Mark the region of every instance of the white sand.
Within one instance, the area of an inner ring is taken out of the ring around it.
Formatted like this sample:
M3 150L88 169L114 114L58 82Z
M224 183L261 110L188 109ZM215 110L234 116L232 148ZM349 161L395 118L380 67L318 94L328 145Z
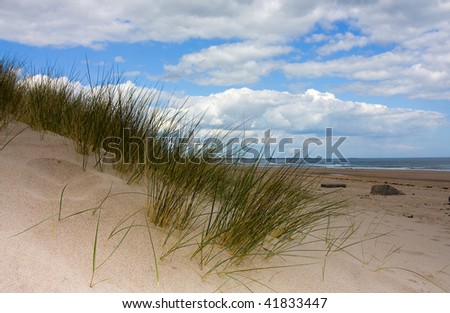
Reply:
M353 199L348 210L358 214L353 222L363 222L359 230L346 244L383 233L382 237L356 244L325 258L322 254L309 251L297 252L298 258L274 259L267 262L256 261L248 266L287 266L296 264L315 263L310 265L237 273L230 277L214 274L202 279L205 269L200 269L197 260L190 260L190 250L181 250L159 264L160 284L157 283L155 264L147 231L144 227L134 227L118 250L94 275L95 287L90 287L93 260L92 256L97 217L89 212L58 222L56 217L45 220L59 211L61 190L69 183L64 194L62 216L96 207L111 189L111 193L144 191L138 186L128 186L120 177L98 171L89 164L87 171L82 171L82 157L75 152L72 144L62 137L47 133L43 136L28 129L13 140L0 153L0 222L0 291L7 292L237 292L247 291L268 292L274 290L280 292L439 292L450 289L450 207L448 203L450 178L441 173L436 181L432 179L433 172L426 175L427 181L401 179L401 172L396 179L364 175L355 176L353 172L338 172L347 176L332 176L327 172L323 182L345 182L348 188L337 190L333 197ZM99 230L97 265L109 255L120 239L120 235L106 240L121 218L142 208L146 197L134 194L123 194L108 199L103 203ZM393 183L407 195L386 197L369 195L371 184L387 180ZM17 123L0 132L0 149L5 139L27 126ZM158 256L161 252L162 232L154 228L152 232ZM44 222L20 235L12 236L42 221ZM136 215L136 224L146 223L141 215ZM304 246L310 250L314 246Z

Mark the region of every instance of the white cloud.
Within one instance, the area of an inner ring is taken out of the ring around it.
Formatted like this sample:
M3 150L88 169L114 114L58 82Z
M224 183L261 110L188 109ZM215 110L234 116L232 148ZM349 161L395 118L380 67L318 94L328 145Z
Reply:
M194 38L206 39L219 38L238 42L191 52L182 57L176 65L166 65L167 77L191 80L199 84L232 85L253 83L282 65L278 58L293 49L288 46L305 36L304 42L320 45L314 53L320 57L327 56L327 61L316 60L282 66L284 73L291 78L339 76L353 80L346 87L357 86L361 92L382 95L404 94L413 98L450 99L448 89L450 82L450 1L428 0L415 1L403 0L355 1L351 0L321 1L314 0L292 1L245 0L237 1L215 0L206 1L198 0L185 1L179 0L154 1L130 0L126 1L112 0L83 1L67 0L2 0L0 8L0 38L36 46L83 46L99 49L105 48L108 43L154 41L165 42L184 41ZM351 52L354 47L364 47L369 44L388 51L382 53L370 50L366 56L347 56L333 59L335 51ZM346 31L333 28L336 21L343 21L351 26ZM324 30L344 33L311 34L318 24Z
M339 33L335 35L335 37L329 41L326 45L324 45L317 49L317 53L321 55L328 55L340 51L348 51L356 47L362 47L366 46L369 42L368 38L364 36L356 36L353 34L348 32L344 34Z
M114 62L117 63L121 63L125 62L125 59L121 56L117 56L114 58Z
M30 75L26 75L20 82L21 83L29 86L33 86L43 84L52 86L56 88L61 87L67 87L67 90L75 94L80 93L87 95L90 95L98 93L111 95L115 97L122 96L123 98L134 97L140 97L141 100L148 101L148 105L155 105L156 98L161 102L166 102L174 109L180 106L181 101L170 100L174 98L172 93L157 89L157 88L142 87L129 80L124 80L115 84L109 84L101 82L99 85L90 85L90 83L85 81L76 81L66 76L54 77L42 74Z
M307 37L306 37L304 41L307 43L317 43L325 41L329 39L330 38L328 35L316 33L311 35Z
M269 128L284 134L315 133L323 133L326 127L333 127L335 132L346 135L383 137L388 136L406 136L419 130L433 129L445 123L445 116L441 113L431 111L415 110L403 108L391 108L385 105L346 101L340 100L330 93L324 93L311 89L303 93L295 94L270 90L253 90L247 88L229 89L223 92L202 97L189 97L190 109L199 113L207 110L205 114L205 124L212 128L225 128L231 125L242 123L243 119L247 121L246 125L252 125L254 131L263 131Z
M450 99L448 86L450 85L450 55L448 51L439 47L430 46L426 48L416 50L398 49L368 57L360 56L349 56L322 62L318 61L311 61L300 63L287 64L283 66L284 73L291 78L320 77L342 77L352 80L349 84L340 88L349 90L358 91L365 94L389 96L402 94L410 98L437 99ZM450 44L442 42L443 46L450 48ZM450 33L448 37L450 43Z
M394 1L386 0L374 1L368 5L356 6L353 7L350 14L359 20L357 24L364 32L370 36L372 42L383 42L387 43L398 42L403 42L419 36L431 30L442 29L448 29L448 18L450 10L449 2L437 0L427 1L419 1L399 0Z
M275 61L271 58L291 52L291 48L287 46L273 45L263 45L256 43L246 42L242 43L226 44L218 46L213 46L194 53L188 54L183 56L177 65L165 65L166 74L166 78L171 79L178 79L180 78L192 80L199 84L230 85L253 83L257 81L262 76L266 75L272 70L280 65L280 62Z
M285 41L285 40L307 32L314 23L328 14L326 6L316 5L316 1L288 2L259 0L253 1L231 1L219 0L203 1L199 0L183 1L179 0L151 1L131 0L127 1L113 0L84 1L68 0L64 1L54 0L44 0L37 2L33 0L3 0L0 11L0 38L38 46L50 45L61 46L74 46L79 45L100 48L107 42L132 42L153 40L165 42L186 40L192 38L237 38L267 42Z
M123 40L133 31L134 27L124 19L122 13L123 5L118 2L101 0L97 1L70 1L44 0L39 2L28 0L3 0L0 11L0 38L38 46L52 45L57 46L88 46L94 48L102 48L105 42Z
M78 1L43 0L38 2L31 0L3 0L0 10L0 37L6 39L39 46L45 45L68 46L80 45L100 48L106 42L133 42L153 40L162 42L183 41L193 38L209 39L213 38L236 39L275 43L286 42L308 33L316 24L327 25L335 21L351 19L355 27L361 28L370 38L371 42L403 42L433 29L448 28L448 16L450 9L449 1L431 0L415 1L413 5L409 0L351 1L334 1L318 0L289 1L245 0L237 1L215 0L206 1L198 0L185 1L181 0L152 1L132 0L125 1L117 0Z
M371 156L370 153L384 153L388 156L397 155L406 155L420 142L418 154L428 153L422 148L431 142L427 134L448 123L446 116L438 112L400 108L391 108L385 105L341 100L331 93L310 89L303 93L291 93L272 90L256 90L243 88L228 90L206 96L190 96L184 109L189 117L203 116L203 131L200 135L210 134L210 131L227 130L244 122L247 136L262 138L264 130L270 129L279 141L281 137L294 137L294 147L301 147L301 141L310 136L323 138L327 127L332 127L334 136L350 136L341 150L349 156ZM111 94L116 95L120 92L124 96L138 95L152 99L157 98L168 103L168 113L176 111L186 98L152 88L141 87L128 80L117 85L109 85ZM70 86L75 92L94 93L101 90L105 92L105 86L91 87L65 77L51 78L45 75L26 76L23 82L30 85L44 82L59 85ZM241 137L243 126L236 131ZM314 152L321 153L319 149Z
M339 76L352 79L369 80L377 80L389 78L396 76L399 70L407 66L416 60L416 56L402 52L392 52L388 51L371 57L355 56L344 57L327 61L311 61L300 63L293 63L285 65L283 68L287 75L293 77L303 77Z

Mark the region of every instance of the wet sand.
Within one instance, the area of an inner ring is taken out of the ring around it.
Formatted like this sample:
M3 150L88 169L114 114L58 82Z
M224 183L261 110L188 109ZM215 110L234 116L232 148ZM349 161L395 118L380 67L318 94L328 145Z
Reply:
M450 171L412 170L392 170L378 169L374 170L362 169L327 169L313 169L312 172L316 174L331 178L354 180L360 179L363 181L382 183L401 184L406 185L410 184L449 188L450 186Z

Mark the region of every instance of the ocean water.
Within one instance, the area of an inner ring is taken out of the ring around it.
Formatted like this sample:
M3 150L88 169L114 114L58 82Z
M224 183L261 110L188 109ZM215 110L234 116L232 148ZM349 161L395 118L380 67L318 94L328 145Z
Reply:
M347 162L342 162L334 158L331 162L326 162L323 160L311 166L326 167L365 169L393 169L416 170L433 170L450 171L450 157L446 158L440 157L436 157L432 158L351 158L347 159Z
M330 168L343 168L366 169L389 169L412 170L431 170L450 171L450 157L436 157L428 158L422 157L424 158L349 158L346 160L340 160L336 159L330 160L322 160L320 161L312 159L301 160L288 158L287 159L281 158L273 158L269 160L263 160L260 165L270 165L275 166L283 164L294 164L301 162L305 165L313 167Z

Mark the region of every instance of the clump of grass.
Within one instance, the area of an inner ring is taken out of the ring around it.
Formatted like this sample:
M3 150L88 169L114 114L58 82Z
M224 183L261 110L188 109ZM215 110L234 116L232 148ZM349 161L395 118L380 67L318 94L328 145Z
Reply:
M16 61L9 61L0 59L0 130L4 128L11 121L17 119L18 109L18 105L21 101L21 98L23 94L23 90L19 83L19 75L18 70L19 66Z
M214 252L211 246L223 247L232 255L229 264L238 264L248 257L261 256L268 258L281 254L290 249L292 245L298 245L303 236L326 217L338 215L342 207L340 203L330 202L313 193L315 182L302 168L293 169L288 167L272 168L261 168L258 163L248 167L233 166L228 169L230 182L218 182L216 186L217 190L217 199L205 226L202 239L195 254L201 254L201 264L206 264L221 255Z
M162 258L183 247L194 245L193 241L200 235L209 213L208 209L214 201L213 188L215 181L225 175L225 168L219 160L212 161L210 156L215 154L215 149L206 146L195 150L188 144L199 125L198 120L194 118L187 126L183 126L170 138L170 142L164 142L168 146L163 150L167 154L165 162L156 163L145 169L149 199L146 208L148 220L159 227L167 229L167 235L164 241L164 245L171 241L173 246L169 246L167 252L163 254Z
M96 164L101 169L102 157L114 147L115 154L114 169L131 183L147 182L148 199L145 211L148 222L167 230L166 244L171 239L176 239L164 256L184 247L195 246L193 257L200 256L201 266L214 262L214 268L221 264L239 264L245 259L260 256L267 258L285 253L294 245L299 245L306 234L316 227L323 227L323 221L340 214L341 203L329 201L314 193L315 182L303 167L293 168L288 167L270 168L261 166L259 162L245 166L234 163L229 164L215 157L215 148L203 147L192 149L191 142L201 129L201 117L189 118L184 107L174 107L161 101L161 94L151 89L138 89L124 82L113 71L94 83L88 70L88 88L72 79L53 77L51 71L46 76L19 74L15 64L0 61L0 128L10 121L15 120L28 124L31 128L43 132L50 131L72 139L78 151L83 155L82 169L87 169L89 158L92 154L96 157ZM67 184L61 193L58 219L61 219L62 200ZM98 221L94 248L95 252L98 230ZM93 274L97 267L93 263ZM229 254L224 257L223 251Z
M161 132L165 125L177 123L182 111L162 105L160 98L161 94L153 89L145 88L140 89L122 81L119 75L112 71L105 73L94 84L89 73L87 78L89 87L84 86L74 78L54 74L52 68L48 69L46 75L26 73L25 68L16 68L14 62L0 61L0 127L4 127L9 121L17 120L28 125L33 129L42 132L49 131L72 139L75 144L77 151L83 155L83 169L86 169L89 156L93 152L97 160L97 165L101 165L105 140L113 138L119 140L119 147L120 153L115 163L116 170L122 173L135 172L146 160L147 153L150 149L155 150L153 146L159 146L156 150L168 147L158 142L162 137ZM146 143L148 137L158 139L143 147L139 143ZM140 180L141 171L133 176L136 181ZM123 135L127 131L128 136Z

